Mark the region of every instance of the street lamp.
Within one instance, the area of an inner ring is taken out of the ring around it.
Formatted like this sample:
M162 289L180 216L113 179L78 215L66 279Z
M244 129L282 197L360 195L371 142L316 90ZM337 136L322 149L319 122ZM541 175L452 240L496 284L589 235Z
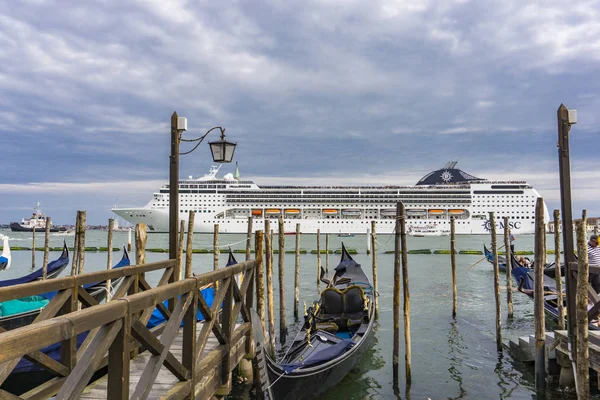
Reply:
M212 131L219 130L221 134L220 139L209 143L214 162L221 163L227 163L231 162L235 151L236 143L225 140L225 129L221 127L214 127L210 129L203 135L194 139L184 139L181 137L183 132L187 130L187 118L179 117L175 111L171 118L171 142L170 165L169 196L169 259L175 259L178 257L177 244L179 217L179 156L188 154L194 151ZM186 142L196 142L196 144L190 151L179 153L179 146L181 141ZM178 272L172 275L172 282L179 279Z

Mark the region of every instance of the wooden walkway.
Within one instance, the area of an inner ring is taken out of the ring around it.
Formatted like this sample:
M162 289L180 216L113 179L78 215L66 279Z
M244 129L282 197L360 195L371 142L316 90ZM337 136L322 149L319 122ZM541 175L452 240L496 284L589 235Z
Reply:
M153 383L147 399L158 399L169 396L170 389L179 383L179 379L163 365ZM142 376L142 372L149 362L152 355L150 352L146 351L135 358L130 364L130 384L129 382L130 393L133 393ZM86 387L80 398L86 400L107 399L108 379L106 375L95 381ZM183 336L183 331L180 330L171 346L170 351L179 362L182 362ZM208 340L205 348L201 357L207 357L210 352L216 349L219 345L217 338L212 334ZM202 393L197 394L197 398L205 398L203 395L209 385L209 379L205 379L204 381L200 382L196 389ZM237 351L246 343L238 343L235 352L239 357L231 364L236 365L243 359L244 353ZM197 330L201 330L204 323L203 321L197 324Z

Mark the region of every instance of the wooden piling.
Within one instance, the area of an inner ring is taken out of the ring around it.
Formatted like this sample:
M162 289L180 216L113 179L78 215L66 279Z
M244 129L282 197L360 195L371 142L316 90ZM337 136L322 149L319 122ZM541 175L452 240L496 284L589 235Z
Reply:
M274 316L274 305L273 282L273 256L272 242L271 240L272 236L269 234L266 239L265 246L266 272L265 270L267 289L267 308L268 330L268 336L269 350L274 357L275 354L275 339ZM267 232L271 232L270 227L270 221L265 219L265 228Z
M146 259L145 254L147 239L147 227L145 223L137 223L136 226L135 240L136 244L136 250L135 259L136 265L142 265L146 263Z
M557 297L558 313L558 324L559 330L565 330L565 315L563 294L562 289L561 266L561 259L560 255L561 251L560 228L560 211L556 209L553 211L554 223L554 237L555 259L555 277Z
M589 305L588 288L589 264L587 250L587 218L583 218L582 221L576 221L576 229L578 260L576 307L576 322L577 336L576 363L577 395L578 399L589 399L590 395L589 376L589 346L588 341L589 337L588 326L588 303Z
M452 318L456 319L457 311L457 290L456 267L456 257L455 234L455 217L452 215L451 220L450 248L451 258L452 282L453 288L453 301Z
M193 249L193 240L195 217L195 212L192 210L189 211L188 222L187 238L186 251L186 256L185 273L184 275L186 279L192 276L192 271Z
M326 251L325 256L326 262L325 269L327 276L328 274L329 256L329 234L326 234L325 237L325 249Z
M263 330L263 336L266 337L265 330L265 299L264 270L263 266L264 254L264 231L258 230L255 235L255 242L256 284L257 311Z
M494 212L489 212L491 231L491 244L494 262L493 261L494 277L495 308L496 324L496 339L497 351L501 351L502 349L501 315L500 294L500 280L499 275L498 254L497 247L496 230Z
M371 250L370 245L371 247L370 233L368 227L366 233L367 242L366 246L367 246L366 252L368 256L371 252Z
M317 229L317 234L316 238L317 242L317 287L320 287L320 281L321 261L320 242L320 229Z
M408 270L408 252L406 236L406 211L404 203L400 202L399 204L400 210L400 221L401 243L401 248L402 252L401 256L402 264L403 291L404 309L404 326L405 348L405 376L407 389L411 384L412 370L411 341L410 318L410 296Z
M253 228L253 217L248 217L247 241L246 246L246 260L250 260L251 256L251 243Z
M279 298L280 308L280 343L285 345L287 333L286 317L285 298L284 264L285 250L284 222L282 217L280 217L278 222L279 224L279 252L278 256L279 278Z
M376 221L371 221L371 233L372 255L372 265L373 287L373 295L375 311L375 318L378 319L378 291L377 268L377 253L376 230Z
M544 207L543 198L538 197L536 204L535 215L534 270L535 275L534 284L534 316L535 338L535 385L537 393L543 393L546 384L545 379L545 358L545 326L544 303L544 290L543 281L545 261L546 257L544 211Z
M185 224L185 220L180 220L180 225L178 234L178 245L177 268L175 272L175 278L177 281L181 280L183 268L183 260L184 244Z
M295 255L295 269L294 292L294 317L297 321L299 317L298 311L299 295L300 273L300 236L301 234L300 229L300 225L298 222L296 225L296 232Z
M80 211L77 211L75 227L74 246L71 265L71 275L73 276L77 274L77 268L78 258L79 246L80 224Z
M36 244L36 240L35 233L36 235L36 230L35 225L32 229L32 264L31 268L34 269L35 269L35 258Z
M214 224L213 241L213 270L215 270L216 271L219 267L219 258L220 254L219 243L219 224ZM215 289L218 289L219 285L219 282L215 282Z
M47 273L49 254L49 250L50 246L49 242L50 232L51 219L50 217L46 217L45 237L44 248L44 255L42 267L42 278L43 280L47 279Z
M512 261L512 250L510 246L510 235L511 233L509 225L509 219L505 216L503 220L504 224L504 245L506 253L506 277L507 299L507 317L512 320L513 316L513 311L512 288L512 267L511 269Z
M128 232L128 238L127 251L130 252L131 252L132 248L131 233L131 227L129 227Z
M80 225L79 246L79 250L78 267L77 274L84 274L85 258L85 245L86 223L86 211L80 211L81 214L80 219Z
M398 388L399 376L399 328L400 298L400 273L401 233L400 221L401 215L400 205L398 203L396 210L395 232L394 249L394 264L393 287L393 328L394 332L393 341L393 385L395 391Z
M112 268L113 241L114 219L110 218L108 222L107 245L107 270L113 269ZM112 293L111 288L111 279L106 279L106 302L110 301Z

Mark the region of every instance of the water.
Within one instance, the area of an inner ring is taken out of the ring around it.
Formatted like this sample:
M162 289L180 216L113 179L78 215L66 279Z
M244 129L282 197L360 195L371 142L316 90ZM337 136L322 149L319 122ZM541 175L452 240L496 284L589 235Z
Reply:
M411 303L412 383L408 392L404 384L404 338L400 336L400 393L394 393L392 370L393 330L393 254L383 253L394 249L394 237L379 235L378 242L379 322L373 347L354 371L340 385L322 397L328 399L381 399L404 398L411 399L469 398L484 399L492 398L531 399L534 395L533 367L515 362L508 351L497 353L495 341L495 307L492 266L484 261L471 268L483 256L479 255L457 255L458 317L452 320L452 289L450 255L408 255ZM514 320L506 321L506 306L505 275L501 274L502 317L503 341L533 333L533 303L525 294L514 293ZM300 311L304 300L308 304L318 297L316 254L301 255ZM371 277L371 256L366 254L367 240L364 235L346 238L329 235L330 249L341 249L341 239L347 247L356 249L359 253L353 256ZM294 331L293 308L294 254L285 254L285 269L287 322L292 336ZM0 280L21 276L31 271L31 251L12 251L13 260L11 269L0 273ZM450 249L449 237L408 238L409 249ZM221 252L221 266L227 262L227 248L245 249L245 235L220 235ZM457 250L483 250L483 244L489 245L489 236L457 236L456 244ZM106 269L107 252L85 252L85 272ZM193 254L193 272L200 273L212 271L213 254ZM102 231L86 231L86 246L106 247L107 233ZM11 246L31 246L31 233L3 232L11 238ZM147 248L168 248L168 234L148 234ZM533 250L533 235L520 235L515 242L516 250ZM194 248L212 249L212 235L195 234ZM316 235L301 235L301 248L308 250L316 249ZM59 247L65 238L71 248L74 237L51 234L50 246ZM127 244L127 232L114 232L114 248ZM274 254L274 292L278 297L278 255ZM168 253L147 253L147 262L168 259ZM332 253L328 258L330 272L336 266L340 256ZM295 249L295 236L286 236L286 250ZM564 394L549 388L547 398L566 398ZM43 246L45 236L41 233L36 235L36 246ZM41 266L44 252L36 252L36 265ZM113 252L113 265L120 259L120 252ZM547 239L548 248L553 249L553 237L549 235ZM400 330L402 335L403 313L400 309ZM52 252L49 260L57 259L59 252ZM244 254L235 254L238 261L244 260ZM321 248L325 249L325 237L321 236ZM327 257L322 255L322 266L326 267ZM276 309L276 331L279 326L278 318L279 314ZM246 398L247 394L241 393L234 398ZM278 246L275 236L274 249ZM158 276L148 280L158 280Z

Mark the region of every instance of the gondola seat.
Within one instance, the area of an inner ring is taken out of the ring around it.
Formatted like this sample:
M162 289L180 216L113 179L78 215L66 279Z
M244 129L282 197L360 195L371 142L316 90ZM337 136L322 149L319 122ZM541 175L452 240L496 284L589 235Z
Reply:
M343 319L347 328L351 329L361 325L365 316L365 299L366 299L364 291L360 286L355 285L351 285L343 291L344 301L344 310L342 316Z
M322 314L325 318L332 317L339 317L343 313L344 309L344 296L342 292L336 288L328 287L322 291L321 296L321 304Z

